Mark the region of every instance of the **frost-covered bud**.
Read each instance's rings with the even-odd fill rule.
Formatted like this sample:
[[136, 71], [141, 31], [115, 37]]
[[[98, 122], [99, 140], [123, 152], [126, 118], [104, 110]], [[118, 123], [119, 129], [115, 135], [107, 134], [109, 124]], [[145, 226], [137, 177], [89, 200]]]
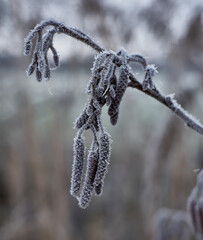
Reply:
[[35, 68], [35, 64], [31, 63], [28, 67], [27, 72], [28, 77], [29, 76], [34, 72]]
[[37, 68], [36, 73], [36, 78], [38, 82], [39, 80], [39, 83], [42, 79], [42, 74]]
[[101, 133], [99, 141], [99, 157], [98, 166], [94, 182], [94, 185], [97, 186], [103, 183], [105, 177], [108, 170], [108, 167], [110, 159], [111, 148], [110, 143], [111, 143], [110, 136], [108, 133], [104, 132], [105, 133]]
[[87, 121], [89, 117], [86, 111], [86, 106], [83, 111], [80, 115], [76, 120], [74, 124], [74, 128], [77, 129], [81, 128]]
[[71, 190], [70, 191], [71, 195], [75, 196], [79, 193], [82, 179], [83, 169], [85, 157], [85, 142], [83, 138], [78, 134], [75, 138], [74, 141], [73, 152], [74, 150], [74, 156], [72, 168], [71, 186]]
[[142, 86], [142, 87], [145, 92], [148, 88], [148, 86], [152, 89], [154, 86], [154, 82], [153, 84], [152, 78], [157, 71], [157, 67], [156, 69], [155, 65], [151, 64], [152, 65], [147, 65], [146, 70], [146, 72]]
[[29, 55], [31, 51], [32, 47], [32, 42], [30, 41], [26, 41], [25, 39], [24, 48], [24, 55]]
[[124, 65], [123, 64], [120, 68], [120, 74], [118, 84], [115, 93], [115, 97], [112, 101], [111, 105], [109, 106], [108, 113], [110, 117], [115, 115], [118, 110], [120, 103], [125, 92], [127, 88], [128, 84], [128, 80], [129, 74], [126, 66]]
[[91, 149], [88, 155], [87, 162], [87, 168], [84, 183], [79, 199], [79, 206], [82, 208], [86, 208], [89, 204], [91, 200], [94, 187], [93, 183], [94, 181], [97, 169], [99, 153], [98, 154], [98, 150]]

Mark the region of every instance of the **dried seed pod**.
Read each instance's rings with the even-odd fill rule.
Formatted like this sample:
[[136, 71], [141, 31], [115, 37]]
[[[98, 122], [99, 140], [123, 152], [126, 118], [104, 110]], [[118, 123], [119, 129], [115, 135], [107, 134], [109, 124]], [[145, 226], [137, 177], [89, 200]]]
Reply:
[[87, 162], [87, 166], [85, 178], [84, 183], [79, 199], [79, 206], [82, 208], [86, 208], [89, 204], [91, 200], [94, 187], [93, 183], [94, 181], [97, 169], [98, 161], [99, 154], [98, 149], [94, 149], [92, 146], [91, 148], [88, 155]]
[[74, 158], [72, 168], [71, 186], [71, 190], [70, 191], [71, 195], [75, 196], [79, 193], [82, 179], [83, 169], [85, 157], [85, 142], [83, 137], [79, 134], [78, 133], [74, 140], [74, 144], [73, 148], [74, 152]]
[[78, 118], [76, 120], [74, 124], [74, 128], [76, 129], [80, 129], [87, 121], [89, 117], [86, 111], [86, 107], [87, 107], [86, 105], [84, 109]]
[[[118, 113], [118, 109], [123, 96], [126, 90], [128, 85], [128, 81], [129, 75], [126, 65], [122, 65], [120, 68], [120, 74], [117, 87], [115, 93], [115, 97], [112, 101], [111, 105], [109, 106], [108, 113], [110, 117], [110, 118], [116, 114], [117, 111]], [[112, 125], [115, 125], [117, 121], [112, 121], [115, 123]]]
[[110, 154], [111, 150], [110, 144], [111, 140], [110, 139], [110, 135], [106, 132], [102, 133], [101, 133], [99, 141], [99, 157], [98, 166], [94, 182], [94, 185], [97, 186], [103, 183], [105, 177], [107, 172], [110, 158]]

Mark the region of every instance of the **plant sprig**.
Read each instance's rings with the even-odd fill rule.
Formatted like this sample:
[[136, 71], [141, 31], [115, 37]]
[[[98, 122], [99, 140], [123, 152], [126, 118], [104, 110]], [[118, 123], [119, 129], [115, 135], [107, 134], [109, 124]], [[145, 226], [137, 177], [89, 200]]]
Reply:
[[[93, 190], [97, 196], [101, 194], [104, 181], [108, 168], [110, 158], [111, 142], [110, 137], [104, 128], [101, 120], [102, 106], [108, 105], [108, 112], [112, 126], [117, 124], [119, 113], [119, 107], [123, 97], [128, 87], [135, 88], [152, 97], [170, 109], [180, 118], [184, 121], [187, 126], [199, 133], [203, 135], [203, 125], [181, 107], [174, 98], [174, 95], [163, 95], [157, 88], [152, 78], [156, 72], [156, 67], [152, 64], [148, 64], [147, 60], [142, 56], [138, 54], [134, 54], [130, 55], [123, 49], [117, 52], [112, 51], [108, 51], [99, 45], [91, 38], [80, 30], [75, 28], [67, 27], [63, 24], [54, 20], [48, 20], [40, 23], [32, 30], [25, 39], [24, 46], [24, 54], [29, 56], [32, 52], [32, 59], [27, 71], [30, 76], [35, 70], [37, 80], [40, 81], [44, 78], [47, 82], [51, 76], [51, 71], [47, 55], [48, 51], [51, 50], [55, 67], [59, 67], [59, 57], [56, 50], [53, 45], [53, 38], [56, 33], [62, 33], [74, 38], [84, 43], [99, 53], [95, 56], [95, 60], [92, 69], [92, 76], [88, 84], [87, 91], [89, 98], [87, 104], [75, 123], [75, 128], [79, 130], [75, 138], [74, 149], [74, 159], [72, 172], [71, 189], [71, 194], [77, 198], [81, 208], [86, 208], [91, 200]], [[89, 128], [92, 132], [93, 136], [93, 141], [88, 156], [86, 167], [86, 174], [84, 172], [85, 140], [82, 133]], [[141, 82], [137, 80], [130, 67], [130, 62], [135, 62], [141, 64], [145, 73], [144, 80]], [[36, 38], [34, 50], [32, 51], [33, 39]], [[81, 180], [84, 173], [86, 179]], [[83, 187], [81, 186], [83, 180]]]

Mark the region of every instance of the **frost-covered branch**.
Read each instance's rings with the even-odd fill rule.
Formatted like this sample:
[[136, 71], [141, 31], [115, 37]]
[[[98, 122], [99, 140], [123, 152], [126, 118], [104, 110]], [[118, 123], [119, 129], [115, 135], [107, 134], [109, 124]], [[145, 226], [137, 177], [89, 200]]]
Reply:
[[[92, 75], [87, 87], [87, 92], [89, 99], [82, 112], [75, 123], [75, 128], [79, 130], [75, 138], [74, 149], [74, 160], [72, 172], [71, 189], [71, 195], [78, 197], [79, 205], [83, 208], [87, 207], [91, 199], [93, 191], [97, 195], [101, 194], [104, 181], [108, 168], [110, 158], [111, 142], [109, 134], [105, 130], [101, 121], [102, 106], [108, 105], [108, 112], [112, 126], [117, 124], [119, 113], [119, 107], [123, 97], [128, 87], [135, 88], [154, 98], [169, 108], [186, 123], [186, 125], [203, 135], [203, 126], [182, 108], [176, 101], [173, 95], [168, 95], [164, 96], [156, 87], [153, 80], [153, 76], [157, 72], [155, 66], [147, 63], [146, 59], [142, 56], [138, 54], [134, 54], [130, 55], [123, 49], [117, 52], [111, 51], [107, 51], [99, 45], [83, 32], [75, 28], [67, 27], [65, 25], [54, 20], [47, 20], [37, 25], [28, 35], [25, 39], [24, 50], [24, 55], [30, 55], [32, 50], [33, 40], [35, 37], [35, 46], [32, 55], [32, 59], [27, 71], [30, 76], [35, 70], [37, 80], [41, 81], [42, 79], [49, 80], [51, 76], [51, 71], [47, 55], [48, 51], [51, 50], [55, 67], [59, 67], [59, 57], [56, 50], [53, 45], [53, 38], [56, 33], [62, 33], [74, 38], [86, 44], [98, 52], [96, 56], [92, 69]], [[83, 135], [84, 131], [89, 129], [92, 131], [93, 139], [86, 164], [84, 164], [85, 148], [85, 141]], [[144, 80], [141, 82], [136, 79], [130, 67], [130, 62], [135, 62], [141, 64], [145, 73]], [[86, 171], [84, 182], [82, 177]], [[86, 165], [86, 170], [84, 168]]]

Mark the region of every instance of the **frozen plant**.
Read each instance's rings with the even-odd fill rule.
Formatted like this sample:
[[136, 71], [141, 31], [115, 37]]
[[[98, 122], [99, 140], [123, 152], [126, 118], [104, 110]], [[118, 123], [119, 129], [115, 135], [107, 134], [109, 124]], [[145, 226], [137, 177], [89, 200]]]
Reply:
[[155, 215], [154, 220], [155, 239], [158, 240], [177, 240], [175, 239], [184, 240], [190, 240], [192, 235], [191, 229], [189, 227], [189, 217], [187, 213], [187, 212], [180, 210], [173, 210], [165, 208], [160, 208]]
[[196, 235], [199, 240], [203, 240], [203, 170], [201, 170], [201, 171], [198, 175], [197, 179], [197, 183], [195, 187], [193, 189], [188, 199], [187, 205], [190, 216], [191, 221], [193, 228], [194, 231]]
[[[119, 107], [123, 97], [128, 87], [135, 88], [159, 101], [170, 109], [185, 122], [186, 125], [203, 135], [203, 126], [182, 108], [175, 100], [173, 95], [163, 95], [156, 87], [153, 81], [153, 77], [156, 72], [156, 67], [152, 64], [148, 64], [146, 60], [143, 56], [136, 54], [129, 55], [123, 48], [117, 52], [111, 51], [107, 51], [99, 45], [91, 38], [80, 30], [71, 27], [67, 27], [63, 24], [54, 20], [48, 20], [40, 23], [31, 31], [25, 39], [24, 46], [24, 54], [29, 56], [32, 52], [32, 59], [26, 74], [31, 75], [35, 71], [37, 80], [40, 81], [44, 78], [47, 82], [50, 79], [51, 73], [47, 54], [50, 49], [53, 54], [53, 59], [56, 69], [59, 65], [59, 57], [56, 50], [53, 45], [53, 38], [56, 33], [62, 33], [74, 38], [84, 43], [94, 49], [97, 53], [92, 69], [92, 75], [87, 88], [87, 92], [89, 98], [82, 112], [75, 122], [75, 127], [78, 131], [74, 143], [74, 158], [72, 171], [71, 188], [71, 194], [77, 198], [81, 208], [86, 208], [91, 200], [93, 192], [97, 195], [101, 195], [104, 182], [110, 160], [111, 141], [110, 136], [105, 130], [101, 121], [101, 116], [103, 105], [108, 105], [108, 112], [112, 126], [117, 124], [119, 113]], [[144, 80], [141, 82], [137, 80], [130, 67], [130, 62], [135, 62], [141, 64], [145, 73]], [[85, 140], [82, 133], [89, 129], [93, 135], [93, 141], [87, 159], [87, 164], [84, 163], [85, 159]], [[35, 44], [33, 52], [32, 50], [33, 42], [35, 38]], [[83, 173], [85, 176], [83, 181]], [[86, 171], [84, 168], [86, 165]]]

